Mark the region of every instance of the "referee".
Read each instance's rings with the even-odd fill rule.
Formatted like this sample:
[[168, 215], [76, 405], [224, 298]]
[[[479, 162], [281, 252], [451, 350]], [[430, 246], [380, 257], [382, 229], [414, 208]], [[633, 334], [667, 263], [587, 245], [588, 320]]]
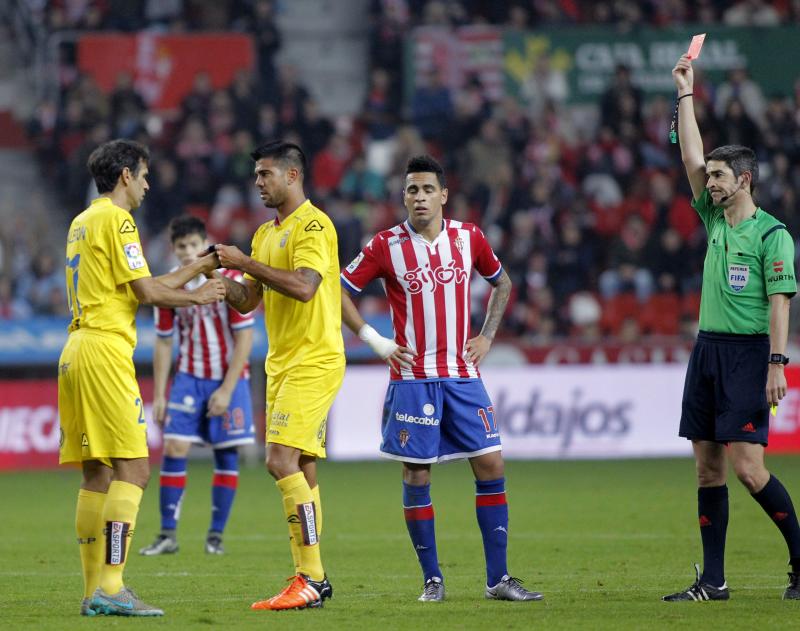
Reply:
[[787, 386], [784, 371], [791, 297], [796, 293], [793, 240], [783, 224], [755, 204], [751, 196], [758, 179], [758, 164], [753, 150], [742, 146], [724, 145], [705, 155], [693, 107], [693, 71], [690, 59], [683, 54], [672, 72], [678, 91], [679, 134], [681, 153], [694, 197], [692, 204], [706, 227], [708, 238], [704, 269], [698, 338], [690, 359], [685, 381], [679, 435], [692, 440], [698, 480], [698, 512], [703, 551], [703, 571], [696, 565], [697, 581], [685, 590], [663, 597], [665, 601], [728, 600], [729, 592], [724, 573], [724, 550], [728, 520], [727, 457], [731, 460], [737, 477], [778, 527], [788, 544], [791, 570], [783, 599], [800, 599], [800, 527], [790, 496], [779, 480], [764, 468], [764, 450], [768, 440], [769, 408], [785, 397]]

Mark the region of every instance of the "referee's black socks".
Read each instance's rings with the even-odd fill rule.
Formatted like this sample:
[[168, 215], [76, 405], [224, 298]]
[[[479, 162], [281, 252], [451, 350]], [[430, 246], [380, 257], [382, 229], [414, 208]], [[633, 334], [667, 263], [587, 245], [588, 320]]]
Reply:
[[714, 487], [698, 487], [698, 514], [703, 550], [703, 573], [700, 579], [705, 583], [719, 588], [725, 583], [724, 572], [724, 553], [729, 514], [728, 489], [726, 485]]
[[784, 537], [789, 549], [790, 561], [793, 572], [800, 572], [800, 525], [791, 499], [787, 491], [780, 481], [772, 474], [769, 480], [762, 490], [752, 495], [776, 525]]

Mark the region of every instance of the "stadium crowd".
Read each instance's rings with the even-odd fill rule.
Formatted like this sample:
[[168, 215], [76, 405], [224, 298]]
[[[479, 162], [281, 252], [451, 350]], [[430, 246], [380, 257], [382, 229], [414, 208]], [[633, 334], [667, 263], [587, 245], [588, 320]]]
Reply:
[[[504, 262], [515, 287], [502, 334], [542, 344], [560, 335], [593, 341], [614, 336], [629, 342], [647, 334], [693, 335], [699, 301], [705, 233], [693, 209], [676, 145], [668, 143], [673, 102], [661, 97], [646, 100], [622, 65], [597, 106], [591, 131], [574, 124], [559, 77], [543, 58], [521, 102], [507, 97], [493, 102], [476, 76], [454, 91], [433, 71], [409, 99], [402, 89], [403, 41], [410, 28], [421, 24], [451, 27], [479, 21], [522, 29], [554, 24], [613, 23], [619, 28], [674, 25], [688, 22], [771, 25], [800, 22], [800, 1], [594, 2], [558, 0], [505, 3], [476, 0], [374, 0], [371, 5], [370, 66], [366, 98], [358, 117], [328, 119], [292, 67], [275, 64], [282, 37], [274, 17], [279, 4], [270, 0], [102, 2], [46, 2], [41, 15], [49, 29], [235, 30], [255, 34], [258, 63], [254, 72], [241, 71], [228, 89], [214, 90], [208, 75], [199, 74], [174, 117], [148, 110], [130, 75], [120, 74], [116, 88], [108, 95], [76, 67], [74, 49], [63, 47], [58, 61], [59, 95], [41, 102], [28, 126], [46, 176], [56, 184], [66, 216], [85, 206], [90, 193], [85, 161], [92, 148], [112, 137], [136, 138], [152, 150], [151, 189], [142, 212], [148, 258], [159, 272], [169, 264], [165, 227], [171, 218], [187, 211], [207, 219], [212, 238], [247, 250], [255, 227], [270, 217], [254, 192], [250, 151], [259, 141], [279, 137], [299, 143], [309, 156], [311, 198], [331, 215], [339, 232], [341, 264], [347, 265], [368, 236], [403, 219], [400, 172], [408, 156], [428, 151], [443, 161], [450, 177], [449, 217], [480, 224]], [[800, 80], [793, 94], [765, 94], [745, 69], [735, 69], [724, 84], [712, 85], [698, 72], [694, 101], [706, 148], [733, 143], [754, 147], [762, 165], [756, 201], [787, 224], [792, 235], [800, 234], [797, 195], [800, 185]], [[50, 255], [28, 257], [32, 264], [0, 278], [0, 316], [63, 312], [63, 270]], [[366, 312], [385, 309], [377, 286], [362, 304]], [[475, 284], [475, 302], [486, 298]], [[4, 239], [6, 248], [15, 248], [14, 238]]]

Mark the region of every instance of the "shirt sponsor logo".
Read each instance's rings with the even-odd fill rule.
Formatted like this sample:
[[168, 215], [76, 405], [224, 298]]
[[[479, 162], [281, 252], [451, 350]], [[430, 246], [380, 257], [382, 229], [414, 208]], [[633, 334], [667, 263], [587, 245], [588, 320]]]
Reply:
[[124, 244], [123, 247], [130, 270], [136, 270], [145, 267], [145, 261], [141, 251], [141, 247], [139, 243], [132, 243]]
[[778, 275], [769, 276], [766, 282], [771, 283], [783, 281], [794, 281], [795, 279], [794, 275], [790, 274], [776, 274]]
[[86, 239], [87, 231], [86, 226], [80, 226], [72, 229], [69, 233], [67, 243], [71, 243]]
[[728, 269], [728, 279], [729, 285], [734, 292], [739, 292], [746, 287], [749, 279], [749, 265], [743, 265], [729, 264]]
[[468, 279], [468, 275], [466, 271], [456, 267], [455, 261], [451, 261], [445, 266], [440, 266], [433, 268], [428, 264], [406, 272], [403, 276], [403, 280], [407, 283], [408, 291], [412, 294], [417, 294], [422, 292], [425, 287], [428, 287], [432, 293], [440, 286], [454, 282], [457, 284], [464, 284]]
[[409, 240], [409, 236], [400, 236], [396, 237], [388, 238], [387, 245], [390, 247], [397, 245], [401, 245], [404, 242]]
[[400, 412], [396, 412], [395, 418], [399, 422], [431, 426], [438, 426], [440, 423], [440, 419], [429, 416], [416, 416]]
[[348, 273], [353, 273], [357, 269], [364, 257], [364, 253], [360, 252], [354, 260], [345, 268]]
[[322, 231], [323, 227], [318, 220], [314, 219], [303, 229], [307, 232], [312, 231]]

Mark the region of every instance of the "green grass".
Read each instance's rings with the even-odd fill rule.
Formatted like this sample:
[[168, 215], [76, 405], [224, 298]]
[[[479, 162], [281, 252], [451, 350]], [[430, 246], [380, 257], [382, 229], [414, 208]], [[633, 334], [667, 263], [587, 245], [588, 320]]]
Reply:
[[[208, 519], [210, 464], [192, 461], [179, 531], [180, 552], [174, 556], [146, 558], [131, 554], [125, 580], [147, 600], [166, 609], [166, 618], [146, 621], [114, 618], [82, 619], [77, 615], [82, 586], [73, 525], [79, 474], [69, 471], [0, 475], [0, 497], [4, 498], [0, 530], [0, 620], [3, 628], [67, 629], [96, 627], [161, 627], [203, 629], [252, 629], [278, 624], [290, 629], [531, 629], [615, 629], [698, 628], [712, 624], [717, 628], [797, 628], [800, 603], [781, 601], [787, 555], [782, 537], [738, 482], [731, 481], [731, 511], [727, 555], [727, 577], [733, 593], [730, 603], [660, 603], [659, 596], [689, 585], [693, 579], [692, 562], [702, 559], [696, 522], [693, 464], [688, 460], [588, 462], [511, 462], [506, 466], [511, 517], [509, 562], [511, 572], [546, 595], [542, 603], [508, 603], [483, 600], [483, 554], [474, 514], [473, 485], [465, 463], [435, 467], [433, 489], [439, 553], [448, 590], [445, 604], [417, 603], [422, 579], [406, 533], [400, 506], [400, 466], [395, 463], [324, 463], [319, 467], [324, 511], [323, 559], [336, 593], [322, 610], [291, 612], [251, 612], [248, 604], [276, 592], [292, 570], [286, 528], [276, 488], [261, 467], [243, 469], [238, 497], [225, 539], [227, 555], [210, 558], [201, 550]], [[149, 542], [158, 530], [156, 473], [145, 495], [132, 546], [136, 549]], [[800, 504], [799, 458], [771, 458], [770, 469], [785, 482]]]

